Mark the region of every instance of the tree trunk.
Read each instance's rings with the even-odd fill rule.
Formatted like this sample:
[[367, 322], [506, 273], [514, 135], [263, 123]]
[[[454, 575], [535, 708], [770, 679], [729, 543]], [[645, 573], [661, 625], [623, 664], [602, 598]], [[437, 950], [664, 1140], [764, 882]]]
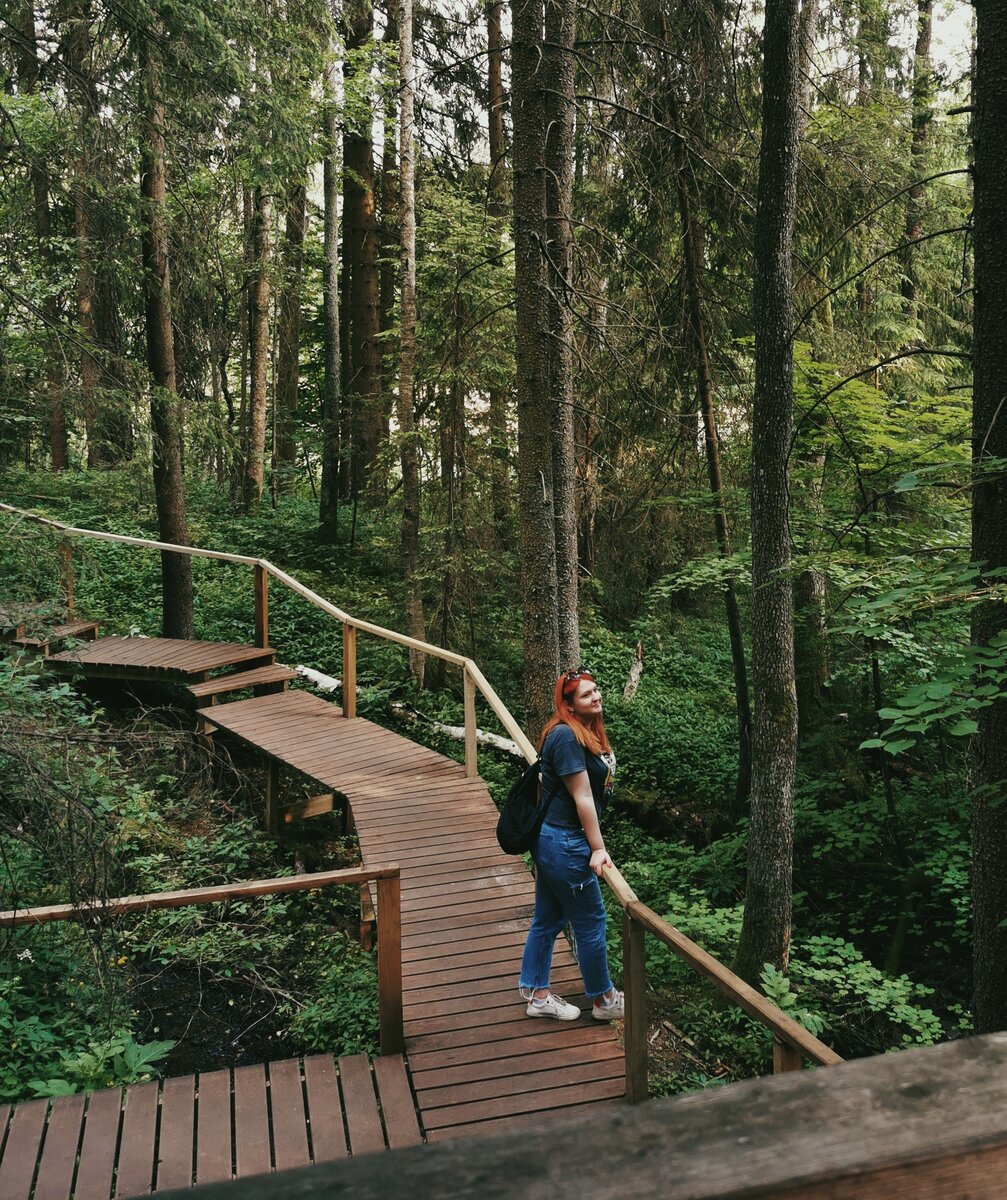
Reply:
[[[501, 14], [504, 0], [489, 0], [486, 7], [487, 21], [488, 142], [490, 159], [490, 174], [487, 197], [487, 214], [501, 220], [507, 216], [506, 150], [504, 120], [505, 97], [502, 79], [502, 49]], [[488, 396], [488, 426], [490, 449], [490, 482], [493, 525], [499, 546], [507, 550], [510, 545], [510, 499], [508, 479], [507, 393], [499, 387], [492, 387]]]
[[809, 122], [815, 96], [814, 77], [814, 58], [820, 22], [820, 0], [801, 0], [799, 36], [800, 52], [800, 77], [798, 87], [799, 105], [800, 137], [803, 138]]
[[249, 390], [246, 435], [244, 443], [242, 501], [245, 509], [254, 508], [261, 502], [264, 484], [264, 466], [270, 348], [269, 326], [270, 283], [269, 278], [271, 201], [261, 185], [254, 188], [251, 239], [252, 274], [249, 278]]
[[[42, 162], [34, 157], [30, 168], [36, 228], [42, 265], [49, 282], [42, 308], [44, 326], [47, 429], [51, 470], [64, 471], [68, 465], [68, 442], [63, 398], [64, 384], [61, 352], [56, 338], [58, 314], [58, 301], [52, 286], [57, 276], [57, 268], [52, 249], [48, 174]], [[26, 94], [34, 93], [38, 82], [39, 68], [34, 6], [32, 0], [28, 0], [22, 12], [22, 33], [20, 45], [19, 68], [21, 90]]]
[[[366, 116], [356, 128], [347, 127], [344, 134], [344, 270], [349, 271], [349, 370], [346, 388], [352, 412], [351, 493], [355, 498], [367, 486], [370, 470], [382, 440], [387, 437], [387, 422], [383, 427], [380, 375], [380, 301], [377, 223], [374, 194], [374, 152], [368, 107]], [[372, 6], [369, 0], [357, 0], [348, 6], [347, 51], [365, 47], [371, 37]], [[367, 76], [362, 73], [346, 85], [360, 88]]]
[[[153, 477], [160, 541], [187, 545], [186, 512], [171, 310], [171, 287], [168, 248], [165, 169], [165, 111], [161, 89], [161, 70], [150, 46], [143, 50], [142, 85], [146, 132], [140, 164], [143, 203], [142, 263], [144, 275], [147, 359], [152, 380], [151, 399], [151, 421], [153, 441]], [[163, 636], [190, 639], [193, 632], [191, 567], [189, 556], [162, 550]]]
[[755, 384], [752, 424], [752, 650], [755, 717], [747, 889], [735, 970], [754, 984], [766, 962], [786, 970], [789, 953], [792, 894], [793, 795], [797, 737], [787, 473], [792, 427], [793, 386], [792, 337], [792, 254], [798, 146], [797, 86], [799, 73], [798, 0], [767, 0], [765, 13], [761, 151], [755, 234]]
[[[912, 103], [912, 133], [910, 171], [913, 179], [921, 179], [925, 173], [925, 162], [929, 125], [932, 116], [933, 80], [930, 58], [933, 6], [933, 0], [918, 0], [917, 37], [915, 46]], [[902, 293], [910, 319], [916, 318], [918, 283], [915, 256], [916, 247], [908, 244], [923, 235], [923, 216], [925, 185], [918, 183], [909, 190], [906, 203], [905, 236], [906, 247], [903, 268]]]
[[[400, 274], [400, 343], [397, 414], [400, 435], [403, 506], [401, 533], [402, 566], [406, 592], [405, 603], [406, 633], [413, 638], [426, 640], [421, 581], [419, 455], [414, 423], [414, 401], [416, 306], [415, 216], [413, 15], [412, 0], [400, 0], [398, 28], [400, 93], [399, 130]], [[424, 655], [410, 648], [409, 659], [410, 673], [418, 687], [423, 687]]]
[[[385, 130], [381, 168], [379, 224], [380, 238], [379, 303], [379, 322], [381, 359], [380, 426], [379, 439], [387, 438], [391, 413], [392, 393], [391, 383], [396, 378], [398, 367], [394, 335], [396, 292], [400, 270], [399, 189], [400, 185], [397, 152], [399, 136], [397, 109], [398, 91], [387, 87], [383, 97]], [[398, 0], [387, 0], [386, 26], [383, 41], [399, 50]], [[388, 489], [388, 472], [372, 473], [369, 491], [379, 503], [384, 500]]]
[[[1007, 161], [1003, 153], [1003, 134], [1007, 124], [1007, 10], [999, 0], [976, 0], [976, 70], [973, 93], [975, 297], [973, 359], [974, 376], [973, 457], [977, 474], [972, 493], [973, 559], [990, 571], [1007, 567], [1007, 480], [1002, 467], [989, 468], [985, 462], [1007, 458], [1007, 422], [1002, 411], [1007, 385], [1007, 249], [1003, 233], [1007, 223]], [[972, 743], [972, 893], [974, 936], [974, 1016], [977, 1033], [1007, 1029], [1007, 781], [1007, 701], [1000, 700], [976, 713], [979, 729]], [[987, 648], [991, 638], [1007, 630], [1007, 611], [1000, 600], [992, 599], [973, 609], [972, 642], [976, 648]]]
[[289, 493], [294, 492], [297, 449], [296, 429], [298, 404], [302, 270], [306, 224], [306, 186], [302, 183], [291, 188], [288, 197], [284, 236], [282, 289], [278, 306], [278, 332], [279, 342], [274, 410], [274, 422], [276, 430], [276, 449], [274, 469], [278, 476], [279, 490]]
[[515, 340], [518, 426], [518, 473], [525, 721], [530, 731], [537, 732], [551, 715], [553, 687], [559, 666], [556, 554], [554, 513], [551, 405], [548, 401], [549, 361], [543, 332], [547, 329], [543, 248], [545, 223], [544, 102], [541, 69], [544, 12], [542, 0], [515, 0], [513, 11], [512, 68], [514, 236], [516, 318]]
[[339, 184], [339, 141], [337, 91], [338, 68], [334, 60], [326, 66], [324, 78], [325, 99], [323, 112], [325, 147], [323, 166], [323, 205], [324, 213], [322, 281], [323, 293], [323, 337], [324, 363], [322, 417], [323, 442], [321, 472], [319, 518], [322, 536], [325, 541], [335, 541], [338, 533], [338, 511], [340, 492], [340, 421], [342, 398], [338, 210]]
[[[709, 485], [713, 506], [715, 534], [720, 555], [726, 559], [732, 555], [730, 533], [724, 507], [719, 438], [715, 414], [713, 377], [707, 346], [701, 271], [702, 264], [697, 225], [692, 216], [687, 176], [687, 165], [683, 138], [675, 137], [675, 175], [682, 226], [682, 240], [685, 259], [691, 337], [696, 360], [697, 394], [703, 422]], [[740, 611], [733, 580], [728, 579], [725, 591], [725, 605], [732, 659], [736, 698], [739, 751], [734, 810], [735, 819], [743, 815], [750, 791], [752, 722], [745, 648]], [[671, 98], [672, 118], [676, 128], [680, 127], [673, 95]]]
[[572, 203], [576, 0], [545, 0], [545, 40], [542, 66], [545, 116], [546, 242], [546, 336], [549, 372], [548, 391], [552, 423], [553, 480], [556, 558], [559, 665], [573, 670], [580, 662], [578, 599], [578, 562], [576, 494], [577, 478], [574, 430], [572, 271], [573, 246], [571, 221]]

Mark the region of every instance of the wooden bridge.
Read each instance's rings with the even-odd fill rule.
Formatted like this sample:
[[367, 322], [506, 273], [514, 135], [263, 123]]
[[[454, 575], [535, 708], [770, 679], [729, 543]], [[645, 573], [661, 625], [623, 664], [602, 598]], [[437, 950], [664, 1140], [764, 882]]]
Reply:
[[[494, 837], [497, 812], [477, 771], [476, 692], [482, 695], [528, 760], [535, 756], [531, 745], [472, 660], [350, 617], [265, 561], [188, 548], [184, 551], [254, 566], [255, 645], [149, 638], [95, 637], [47, 656], [48, 668], [84, 678], [167, 684], [187, 693], [204, 735], [236, 740], [262, 757], [264, 772], [264, 820], [269, 830], [345, 805], [358, 835], [366, 878], [377, 900], [382, 1050], [392, 1065], [304, 1061], [132, 1087], [114, 1097], [31, 1102], [0, 1113], [0, 1195], [5, 1200], [70, 1196], [125, 1196], [200, 1181], [207, 1136], [203, 1122], [207, 1086], [230, 1116], [230, 1153], [217, 1152], [214, 1167], [228, 1177], [286, 1169], [288, 1144], [301, 1162], [321, 1161], [335, 1143], [317, 1125], [343, 1128], [343, 1153], [420, 1140], [431, 1142], [555, 1119], [646, 1096], [646, 1000], [643, 940], [648, 929], [774, 1032], [777, 1070], [799, 1068], [802, 1055], [827, 1065], [839, 1057], [639, 902], [615, 868], [605, 876], [622, 908], [627, 1014], [624, 1051], [615, 1028], [585, 1016], [572, 1023], [528, 1020], [516, 988], [521, 951], [533, 903], [533, 884], [525, 863], [501, 853]], [[465, 705], [464, 766], [356, 716], [356, 635], [361, 630], [448, 660], [462, 669]], [[343, 623], [342, 707], [287, 685], [295, 672], [277, 663], [268, 638], [267, 582], [270, 575]], [[262, 883], [115, 901], [102, 912], [216, 899]], [[571, 951], [559, 942], [552, 979], [558, 991], [589, 1009]], [[0, 915], [6, 925], [81, 915], [65, 907]], [[92, 1110], [99, 1111], [102, 1171], [92, 1172]], [[291, 775], [323, 790], [308, 800], [282, 789]], [[62, 531], [167, 550], [178, 547], [58, 527]], [[316, 876], [269, 882], [275, 891], [315, 885]], [[344, 1080], [348, 1069], [358, 1083], [348, 1091]], [[369, 1141], [351, 1133], [370, 1129]]]

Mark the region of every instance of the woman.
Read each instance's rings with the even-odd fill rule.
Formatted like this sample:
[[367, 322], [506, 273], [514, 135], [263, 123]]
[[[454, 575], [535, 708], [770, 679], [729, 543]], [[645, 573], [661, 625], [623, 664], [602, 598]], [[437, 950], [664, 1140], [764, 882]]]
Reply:
[[600, 1021], [624, 1018], [623, 994], [614, 988], [609, 974], [606, 945], [606, 916], [598, 877], [611, 861], [601, 835], [599, 819], [613, 789], [615, 762], [603, 723], [601, 694], [590, 672], [580, 669], [562, 674], [555, 684], [555, 713], [545, 727], [540, 741], [541, 805], [549, 805], [533, 855], [537, 867], [535, 909], [523, 955], [519, 987], [529, 1016], [576, 1020], [582, 1011], [550, 991], [550, 969], [555, 938], [568, 922], [573, 929], [586, 994], [594, 998], [592, 1016]]

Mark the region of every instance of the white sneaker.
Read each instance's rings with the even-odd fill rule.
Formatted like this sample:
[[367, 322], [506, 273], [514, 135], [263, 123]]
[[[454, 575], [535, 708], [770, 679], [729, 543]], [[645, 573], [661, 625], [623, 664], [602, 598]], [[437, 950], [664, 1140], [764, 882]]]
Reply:
[[625, 1018], [624, 1003], [624, 993], [616, 990], [611, 1001], [596, 1002], [592, 1007], [592, 1015], [594, 1019], [607, 1021], [616, 1020], [621, 1020]]
[[533, 998], [529, 999], [525, 1014], [531, 1017], [549, 1017], [564, 1021], [570, 1021], [578, 1019], [581, 1015], [581, 1010], [576, 1006], [567, 1002], [560, 996], [550, 993], [542, 1002], [536, 1002]]

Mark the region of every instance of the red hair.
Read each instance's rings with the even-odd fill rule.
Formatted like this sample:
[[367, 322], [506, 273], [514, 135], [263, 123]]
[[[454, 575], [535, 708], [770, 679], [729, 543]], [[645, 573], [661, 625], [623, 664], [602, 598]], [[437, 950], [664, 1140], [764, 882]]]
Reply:
[[585, 721], [570, 709], [572, 699], [580, 682], [584, 680], [594, 682], [594, 676], [587, 671], [569, 672], [559, 675], [554, 690], [554, 714], [543, 728], [539, 743], [540, 751], [548, 734], [561, 723], [570, 728], [579, 744], [592, 754], [610, 753], [611, 748], [601, 714], [594, 716]]

